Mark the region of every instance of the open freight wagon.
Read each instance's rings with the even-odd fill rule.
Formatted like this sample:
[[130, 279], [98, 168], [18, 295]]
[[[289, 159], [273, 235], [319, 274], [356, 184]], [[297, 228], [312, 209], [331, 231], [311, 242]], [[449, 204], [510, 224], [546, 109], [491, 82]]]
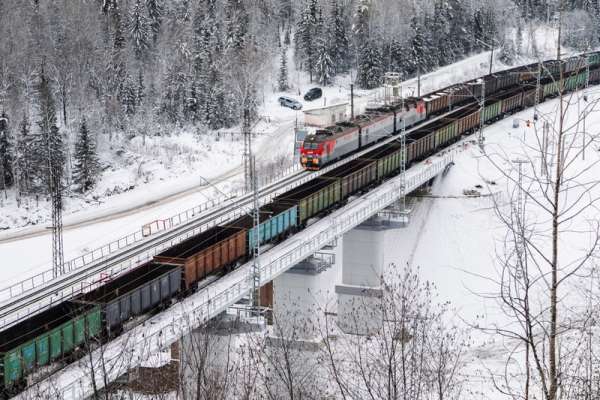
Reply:
[[246, 230], [240, 228], [215, 226], [182, 242], [175, 246], [155, 256], [154, 260], [159, 263], [183, 267], [183, 283], [186, 290], [194, 289], [200, 281], [212, 273], [219, 272], [246, 255]]
[[98, 307], [102, 312], [105, 329], [108, 336], [121, 332], [126, 321], [136, 316], [141, 315], [157, 308], [161, 305], [166, 305], [180, 291], [181, 283], [181, 269], [177, 266], [148, 263], [122, 275], [95, 290], [79, 295], [72, 301], [83, 304], [92, 304]]
[[0, 339], [0, 392], [10, 393], [15, 386], [19, 386], [30, 372], [67, 356], [86, 345], [91, 339], [99, 336], [102, 328], [100, 308], [93, 305], [64, 302], [50, 308], [1, 332]]
[[259, 227], [254, 227], [254, 219], [252, 215], [246, 215], [226, 224], [226, 226], [231, 227], [242, 228], [247, 230], [247, 238], [248, 254], [250, 254], [250, 248], [256, 244], [257, 240], [260, 245], [265, 244], [282, 237], [288, 233], [298, 225], [298, 207], [294, 205], [278, 203], [271, 203], [261, 207], [259, 211]]

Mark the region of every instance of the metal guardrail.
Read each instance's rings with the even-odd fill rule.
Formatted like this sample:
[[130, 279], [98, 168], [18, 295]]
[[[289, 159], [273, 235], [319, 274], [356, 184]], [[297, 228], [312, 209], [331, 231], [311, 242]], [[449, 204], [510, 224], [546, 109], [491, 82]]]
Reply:
[[[66, 273], [70, 273], [92, 264], [142, 241], [160, 232], [168, 231], [185, 223], [193, 221], [202, 213], [210, 209], [218, 207], [227, 201], [231, 201], [240, 196], [247, 194], [245, 191], [240, 192], [234, 191], [226, 197], [222, 197], [216, 200], [211, 200], [172, 216], [165, 219], [168, 223], [169, 227], [165, 229], [156, 230], [149, 235], [145, 233], [143, 227], [136, 231], [84, 254], [67, 261], [63, 265], [63, 269]], [[54, 276], [54, 269], [48, 269], [33, 276], [0, 289], [0, 302], [9, 299], [19, 296], [55, 280], [61, 276]], [[266, 186], [295, 171], [300, 170], [299, 166], [295, 165], [284, 170], [277, 174], [262, 180], [262, 186]]]
[[[248, 272], [251, 266], [249, 262], [226, 277], [203, 289], [169, 309], [174, 318], [162, 318], [160, 314], [152, 318], [143, 326], [138, 326], [101, 349], [94, 351], [91, 358], [85, 356], [82, 363], [74, 363], [56, 375], [28, 389], [19, 395], [17, 399], [44, 398], [53, 398], [58, 395], [64, 400], [85, 398], [93, 394], [90, 375], [93, 371], [96, 385], [100, 390], [106, 382], [112, 382], [124, 373], [145, 361], [155, 352], [166, 348], [183, 336], [217, 315], [242, 298], [247, 294], [252, 285]], [[269, 255], [278, 253], [278, 248], [294, 241], [293, 237], [260, 256], [261, 272], [261, 284], [269, 282], [299, 262], [319, 251], [322, 247], [343, 236], [346, 232], [365, 221], [392, 203], [404, 193], [408, 194], [443, 171], [446, 165], [453, 160], [454, 153], [452, 149], [407, 179], [403, 188], [399, 178], [394, 178], [363, 196], [361, 202], [355, 201], [328, 217], [326, 221], [309, 226], [307, 230], [314, 230], [307, 239], [285, 253], [273, 257]], [[94, 360], [94, 370], [86, 366], [90, 359]]]
[[[107, 278], [117, 275], [148, 261], [159, 251], [165, 248], [158, 245], [166, 243], [176, 244], [188, 238], [190, 234], [198, 233], [198, 227], [206, 229], [242, 214], [229, 213], [227, 218], [222, 218], [217, 222], [213, 221], [196, 227], [190, 232], [185, 233], [170, 241], [160, 242], [157, 246], [149, 243], [149, 245], [157, 247], [146, 250], [143, 257], [139, 252], [112, 265], [100, 268], [101, 264], [108, 255], [80, 266], [73, 271], [85, 272], [84, 267], [88, 271], [94, 268], [98, 269], [85, 277], [93, 282], [84, 282], [81, 278], [76, 283], [81, 282], [81, 286], [67, 285], [54, 292], [41, 286], [54, 284], [72, 279], [73, 274], [65, 274], [41, 283], [37, 281], [37, 286], [32, 287], [21, 293], [23, 299], [24, 294], [46, 291], [45, 299], [36, 301], [34, 305], [26, 305], [14, 308], [14, 310], [7, 313], [0, 322], [0, 329], [13, 324], [56, 303], [64, 301], [79, 293], [92, 289], [104, 283]], [[261, 205], [268, 201], [280, 190], [289, 190], [330, 171], [375, 149], [397, 140], [397, 135], [385, 139], [326, 167], [318, 171], [307, 173], [302, 177], [294, 178], [293, 171], [298, 171], [301, 167], [296, 164], [265, 180], [266, 184], [262, 185], [260, 191], [268, 191], [266, 195], [261, 195]], [[176, 225], [171, 224], [171, 229], [153, 237], [146, 237], [151, 241], [170, 234], [175, 230], [184, 228], [185, 224], [192, 225], [198, 222], [199, 216]], [[126, 257], [126, 253], [144, 245], [144, 240], [140, 240], [111, 253], [115, 258], [118, 251]], [[443, 114], [414, 126], [405, 132], [407, 134], [444, 118], [448, 114]], [[268, 185], [275, 185], [291, 178], [295, 179], [278, 188], [269, 187]], [[247, 192], [241, 196], [234, 195], [230, 198], [240, 200], [241, 207], [245, 207], [241, 201], [243, 197], [248, 197]], [[456, 112], [469, 106], [465, 105], [450, 112]], [[14, 299], [13, 301], [26, 301], [21, 299]], [[13, 293], [13, 298], [20, 296]], [[0, 303], [7, 301], [0, 298]], [[217, 202], [217, 206], [223, 204]]]

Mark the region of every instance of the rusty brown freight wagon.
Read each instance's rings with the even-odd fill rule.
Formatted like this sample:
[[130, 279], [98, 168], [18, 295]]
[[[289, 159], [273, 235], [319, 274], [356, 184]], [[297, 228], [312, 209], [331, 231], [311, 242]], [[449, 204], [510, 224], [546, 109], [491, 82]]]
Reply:
[[183, 265], [185, 289], [194, 288], [198, 282], [213, 272], [218, 272], [246, 255], [246, 241], [247, 236], [246, 229], [234, 227], [221, 227], [217, 226], [186, 240], [154, 257], [155, 261], [163, 264], [178, 265]]

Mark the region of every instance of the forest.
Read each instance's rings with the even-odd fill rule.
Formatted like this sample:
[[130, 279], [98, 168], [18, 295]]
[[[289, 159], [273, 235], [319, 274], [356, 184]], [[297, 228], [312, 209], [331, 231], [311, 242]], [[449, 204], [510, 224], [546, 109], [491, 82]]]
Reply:
[[[262, 104], [258, 89], [273, 92], [289, 89], [287, 53], [291, 51], [296, 68], [307, 72], [314, 84], [330, 85], [337, 75], [354, 72], [357, 87], [378, 88], [386, 71], [397, 71], [406, 79], [494, 47], [508, 63], [519, 55], [528, 24], [552, 24], [557, 6], [553, 1], [536, 0], [500, 1], [429, 0], [417, 2], [410, 0], [88, 0], [0, 0], [0, 189], [10, 190], [17, 198], [48, 195], [56, 186], [67, 195], [88, 192], [101, 177], [106, 155], [99, 149], [116, 140], [126, 141], [141, 136], [169, 135], [173, 128], [188, 128], [200, 134], [252, 122]], [[597, 46], [600, 21], [600, 8], [596, 0], [569, 1], [566, 17], [587, 28], [564, 33], [565, 44], [583, 50]]]

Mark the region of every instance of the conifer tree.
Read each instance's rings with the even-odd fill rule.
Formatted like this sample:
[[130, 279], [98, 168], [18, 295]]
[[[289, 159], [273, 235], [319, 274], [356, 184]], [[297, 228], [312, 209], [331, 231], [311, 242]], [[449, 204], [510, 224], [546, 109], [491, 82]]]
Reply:
[[378, 41], [375, 39], [371, 39], [361, 45], [359, 52], [359, 61], [357, 75], [357, 81], [360, 87], [366, 89], [372, 89], [381, 85], [382, 83], [384, 71], [383, 70], [382, 50], [378, 47]]
[[140, 70], [138, 74], [138, 80], [136, 94], [135, 102], [138, 108], [142, 105], [146, 96], [145, 90], [146, 90], [144, 83], [144, 77], [142, 71]]
[[326, 38], [322, 38], [319, 42], [317, 50], [317, 58], [316, 67], [317, 79], [319, 83], [324, 86], [330, 85], [335, 74], [335, 66], [330, 56], [329, 47], [329, 42]]
[[333, 0], [331, 7], [331, 15], [329, 23], [333, 30], [330, 35], [330, 39], [329, 54], [335, 66], [335, 70], [337, 73], [347, 71], [349, 58], [349, 41], [344, 14], [343, 7], [339, 4], [337, 0]]
[[319, 16], [317, 0], [309, 0], [306, 6], [301, 12], [296, 34], [296, 58], [300, 60], [305, 70], [309, 73], [311, 83], [312, 82], [315, 69], [315, 64], [316, 60], [315, 55], [315, 45], [317, 36], [318, 22], [318, 14]]
[[15, 161], [15, 176], [19, 193], [24, 194], [29, 193], [32, 188], [33, 181], [34, 159], [34, 154], [35, 149], [33, 145], [34, 141], [30, 133], [30, 124], [26, 114], [24, 114], [19, 129], [19, 134], [16, 142]]
[[227, 0], [226, 13], [226, 38], [225, 38], [227, 46], [239, 52], [239, 51], [243, 49], [245, 44], [246, 38], [249, 28], [248, 29], [249, 21], [249, 16], [242, 0]]
[[74, 156], [75, 160], [75, 164], [73, 174], [73, 181], [80, 192], [85, 193], [95, 185], [100, 171], [100, 166], [96, 152], [96, 149], [94, 141], [90, 134], [85, 117], [84, 116], [81, 123], [79, 133], [75, 147], [75, 152]]
[[280, 65], [278, 81], [278, 89], [281, 91], [285, 91], [289, 88], [288, 79], [287, 56], [287, 49], [284, 45], [281, 49], [280, 61]]
[[34, 160], [39, 167], [38, 174], [40, 181], [44, 182], [48, 193], [52, 193], [53, 190], [62, 190], [65, 165], [64, 141], [57, 124], [55, 103], [49, 81], [42, 67], [37, 90], [38, 94], [39, 117], [38, 124], [40, 131], [36, 148], [38, 155], [41, 155], [42, 160]]
[[13, 163], [14, 157], [14, 153], [12, 141], [9, 129], [9, 121], [8, 116], [4, 110], [0, 116], [0, 185], [4, 188], [8, 188], [12, 186], [14, 182]]
[[152, 34], [152, 38], [154, 45], [156, 45], [161, 26], [164, 9], [163, 0], [146, 0], [146, 7], [148, 12], [150, 23], [150, 29]]
[[123, 111], [130, 116], [135, 114], [137, 105], [136, 101], [138, 92], [136, 85], [134, 81], [130, 75], [128, 75], [123, 83], [121, 95], [121, 102], [123, 107]]
[[141, 4], [141, 0], [136, 0], [131, 12], [129, 23], [129, 32], [136, 57], [139, 60], [145, 58], [149, 45], [149, 40], [150, 36], [148, 19], [143, 12], [143, 8]]

